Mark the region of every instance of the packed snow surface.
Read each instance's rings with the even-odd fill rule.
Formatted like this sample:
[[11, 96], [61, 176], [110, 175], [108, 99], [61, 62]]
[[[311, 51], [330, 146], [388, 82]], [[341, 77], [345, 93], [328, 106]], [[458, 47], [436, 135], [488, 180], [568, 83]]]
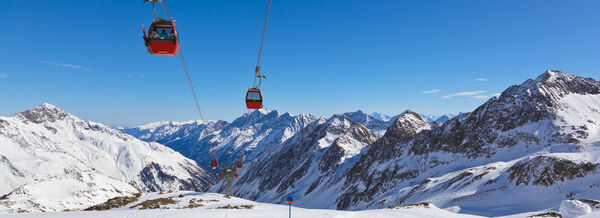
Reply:
[[560, 211], [561, 215], [565, 218], [573, 218], [584, 215], [591, 214], [592, 210], [589, 205], [578, 200], [566, 200], [561, 203], [560, 207]]
[[[256, 202], [234, 197], [226, 198], [222, 194], [210, 193], [186, 192], [176, 192], [172, 193], [150, 193], [139, 198], [139, 200], [122, 207], [113, 209], [106, 211], [84, 211], [41, 213], [19, 214], [1, 214], [0, 217], [13, 218], [25, 218], [29, 217], [52, 218], [60, 217], [65, 218], [86, 217], [95, 218], [120, 217], [124, 218], [128, 217], [161, 218], [165, 217], [174, 218], [192, 218], [205, 217], [216, 218], [225, 217], [230, 218], [235, 217], [254, 218], [287, 217], [289, 212], [289, 206], [286, 204], [273, 204]], [[364, 217], [375, 218], [382, 218], [405, 217], [409, 218], [426, 217], [437, 217], [460, 218], [479, 217], [477, 216], [459, 214], [438, 208], [433, 205], [424, 206], [419, 205], [387, 209], [368, 210], [358, 211], [348, 211], [298, 208], [294, 206], [291, 209], [293, 218], [324, 218], [339, 217], [360, 218]], [[140, 210], [140, 206], [134, 206], [147, 200], [161, 198], [171, 198], [177, 202], [173, 204], [161, 205], [161, 209], [152, 209]], [[228, 206], [242, 208], [247, 207], [251, 207], [251, 209], [219, 209]], [[189, 209], [190, 201], [203, 205]]]

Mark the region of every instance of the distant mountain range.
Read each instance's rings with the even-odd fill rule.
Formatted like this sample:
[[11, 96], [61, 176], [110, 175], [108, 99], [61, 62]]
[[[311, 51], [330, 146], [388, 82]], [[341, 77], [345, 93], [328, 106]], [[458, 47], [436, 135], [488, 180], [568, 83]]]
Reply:
[[[288, 113], [281, 113], [276, 110], [270, 111], [261, 109], [242, 116], [230, 123], [226, 121], [192, 121], [182, 122], [168, 121], [151, 123], [131, 128], [121, 128], [120, 131], [134, 136], [144, 141], [161, 143], [175, 150], [196, 161], [203, 166], [208, 168], [208, 164], [211, 158], [211, 151], [223, 162], [232, 162], [242, 157], [248, 162], [267, 151], [271, 150], [275, 146], [282, 144], [288, 139], [311, 123], [319, 119], [309, 114], [294, 116]], [[406, 112], [396, 116], [391, 120], [385, 121], [378, 119], [359, 110], [355, 112], [349, 112], [341, 114], [349, 119], [366, 127], [379, 136], [383, 135], [389, 126], [393, 124], [394, 120]], [[439, 117], [431, 116], [429, 118], [438, 118], [440, 124], [451, 115], [444, 115]]]
[[[458, 115], [452, 114], [447, 114], [449, 113], [441, 115], [437, 116], [438, 115], [433, 115], [419, 114], [425, 121], [430, 122], [434, 122], [440, 125], [452, 118], [456, 117]], [[408, 110], [398, 114], [400, 115], [391, 116], [381, 113], [376, 112], [369, 114], [372, 118], [386, 122], [392, 122], [394, 121], [408, 111]]]

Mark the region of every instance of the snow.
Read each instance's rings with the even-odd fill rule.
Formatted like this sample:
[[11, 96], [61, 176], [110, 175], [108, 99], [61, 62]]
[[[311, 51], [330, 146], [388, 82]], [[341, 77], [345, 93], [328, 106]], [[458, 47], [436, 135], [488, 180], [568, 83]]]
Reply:
[[322, 138], [317, 141], [318, 144], [317, 149], [321, 149], [329, 147], [334, 141], [340, 137], [340, 135], [338, 134], [333, 134], [328, 132], [326, 136]]
[[371, 113], [370, 116], [376, 119], [386, 122], [390, 121], [391, 117], [391, 116], [381, 113], [377, 112], [373, 112], [375, 113]]
[[[211, 193], [183, 192], [175, 192], [166, 194], [152, 193], [141, 196], [137, 202], [131, 203], [123, 207], [113, 209], [106, 211], [80, 211], [64, 212], [42, 213], [18, 214], [0, 214], [1, 218], [28, 218], [32, 217], [41, 218], [74, 218], [78, 217], [101, 218], [111, 217], [120, 218], [134, 217], [157, 218], [169, 217], [172, 218], [189, 218], [206, 217], [217, 218], [221, 217], [226, 218], [236, 217], [251, 218], [274, 218], [287, 217], [289, 212], [289, 206], [286, 204], [273, 204], [256, 202], [234, 197], [226, 198], [221, 194]], [[383, 218], [405, 217], [409, 218], [428, 217], [469, 218], [474, 218], [479, 216], [460, 214], [437, 208], [433, 205], [428, 206], [409, 206], [392, 209], [383, 209], [356, 211], [348, 211], [317, 209], [308, 209], [291, 206], [292, 217], [297, 218], [322, 218], [339, 217], [360, 218], [364, 217]], [[162, 206], [169, 209], [160, 209], [138, 210], [139, 207], [129, 208], [145, 200], [172, 197], [178, 203]], [[235, 206], [246, 205], [253, 205], [252, 209], [216, 209], [227, 205]], [[202, 206], [190, 209], [185, 208], [193, 198], [197, 203], [198, 199], [202, 199]]]
[[589, 205], [586, 204], [578, 200], [566, 200], [561, 203], [560, 208], [560, 212], [563, 217], [564, 218], [573, 218], [584, 215], [590, 214], [592, 211]]
[[600, 217], [600, 211], [596, 211], [591, 213], [590, 214], [578, 217], [579, 218], [596, 218]]
[[301, 114], [293, 117], [290, 113], [281, 113], [275, 110], [260, 109], [243, 115], [230, 123], [223, 121], [191, 122], [158, 122], [122, 130], [122, 132], [130, 134], [145, 141], [154, 141], [162, 143], [182, 153], [187, 157], [195, 160], [200, 164], [206, 167], [211, 158], [209, 154], [212, 150], [220, 162], [231, 162], [238, 159], [241, 152], [245, 157], [244, 161], [249, 162], [259, 155], [284, 142], [295, 135], [299, 131], [317, 119], [313, 116], [308, 114]]
[[[0, 196], [7, 195], [6, 199], [0, 200], [0, 212], [24, 210], [29, 211], [57, 211], [68, 209], [84, 208], [111, 198], [137, 192], [135, 186], [145, 189], [150, 186], [160, 189], [179, 189], [180, 184], [176, 182], [169, 183], [158, 178], [158, 173], [146, 172], [146, 178], [141, 178], [142, 171], [151, 164], [155, 164], [161, 168], [162, 172], [175, 178], [185, 180], [192, 180], [196, 177], [201, 177], [204, 173], [193, 161], [160, 144], [144, 142], [98, 123], [83, 120], [49, 104], [44, 105], [9, 117], [0, 117], [0, 189]], [[146, 182], [150, 179], [154, 179], [151, 185]]]
[[560, 99], [558, 103], [562, 106], [556, 114], [563, 119], [556, 120], [556, 125], [561, 126], [572, 126], [576, 129], [565, 133], [577, 132], [578, 131], [585, 130], [588, 134], [586, 142], [595, 141], [600, 140], [600, 95], [590, 95], [570, 94]]

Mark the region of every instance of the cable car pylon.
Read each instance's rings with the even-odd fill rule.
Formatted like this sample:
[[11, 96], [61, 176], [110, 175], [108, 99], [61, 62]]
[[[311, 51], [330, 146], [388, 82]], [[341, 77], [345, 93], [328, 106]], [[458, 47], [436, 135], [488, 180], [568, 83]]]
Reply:
[[225, 179], [226, 187], [225, 192], [225, 196], [228, 197], [233, 196], [233, 180], [239, 176], [238, 170], [242, 170], [243, 164], [244, 156], [241, 151], [239, 158], [233, 163], [225, 163], [219, 164], [218, 160], [214, 153], [214, 149], [210, 151], [212, 158], [210, 162], [211, 169], [218, 169], [217, 176], [221, 179]]

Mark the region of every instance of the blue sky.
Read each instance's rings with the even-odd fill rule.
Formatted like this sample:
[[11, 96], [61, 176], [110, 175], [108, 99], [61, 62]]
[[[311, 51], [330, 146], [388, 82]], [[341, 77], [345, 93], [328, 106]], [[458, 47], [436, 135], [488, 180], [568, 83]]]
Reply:
[[[261, 66], [267, 77], [262, 87], [266, 108], [295, 114], [306, 113], [325, 116], [360, 109], [366, 112], [381, 112], [393, 115], [408, 109], [427, 114], [455, 113], [472, 110], [509, 86], [537, 76], [549, 68], [597, 79], [600, 74], [600, 1], [557, 1], [539, 0], [519, 1], [441, 0], [437, 1], [363, 0], [273, 0]], [[150, 4], [137, 0], [120, 1], [40, 0], [7, 0], [0, 9], [3, 19], [3, 50], [0, 54], [0, 115], [5, 116], [34, 107], [46, 102], [62, 107], [82, 118], [117, 126], [128, 126], [162, 120], [189, 120], [198, 118], [179, 60], [174, 57], [156, 57], [147, 54], [143, 45], [140, 24], [149, 25], [153, 17]], [[169, 10], [176, 21], [184, 52], [205, 118], [230, 120], [247, 112], [243, 103], [245, 91], [251, 84], [267, 0], [167, 0]]]

